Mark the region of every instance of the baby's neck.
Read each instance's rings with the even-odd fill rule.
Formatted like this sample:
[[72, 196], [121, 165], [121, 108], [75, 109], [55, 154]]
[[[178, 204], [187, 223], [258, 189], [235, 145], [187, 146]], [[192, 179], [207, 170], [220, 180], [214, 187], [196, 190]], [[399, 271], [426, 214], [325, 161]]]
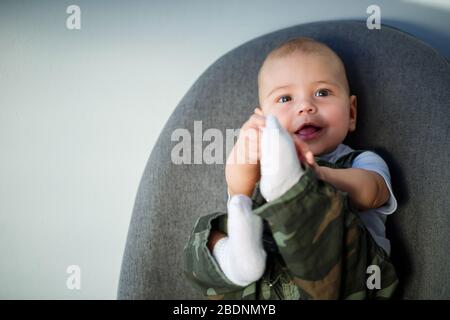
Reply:
[[318, 155], [314, 156], [316, 157], [323, 160], [328, 161], [336, 157], [337, 154], [346, 151], [345, 149], [349, 148], [349, 147], [341, 143], [335, 147], [332, 151]]

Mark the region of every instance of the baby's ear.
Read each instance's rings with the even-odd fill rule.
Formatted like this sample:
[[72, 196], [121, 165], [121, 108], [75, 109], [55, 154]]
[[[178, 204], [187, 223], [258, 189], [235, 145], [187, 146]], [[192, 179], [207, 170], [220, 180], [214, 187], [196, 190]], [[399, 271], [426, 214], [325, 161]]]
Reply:
[[350, 98], [350, 111], [349, 109], [350, 115], [349, 113], [350, 120], [350, 124], [349, 131], [351, 132], [355, 130], [356, 129], [357, 113], [357, 98], [355, 95], [351, 95]]

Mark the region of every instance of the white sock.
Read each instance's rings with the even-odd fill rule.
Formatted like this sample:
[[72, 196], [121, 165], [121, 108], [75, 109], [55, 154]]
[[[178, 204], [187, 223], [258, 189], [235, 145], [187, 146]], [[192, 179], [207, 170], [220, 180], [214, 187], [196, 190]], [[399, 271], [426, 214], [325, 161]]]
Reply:
[[281, 126], [276, 117], [269, 114], [266, 118], [266, 124], [263, 130], [261, 140], [261, 157], [260, 161], [261, 167], [260, 191], [264, 198], [269, 202], [281, 196], [298, 182], [304, 172], [297, 155], [295, 145], [289, 133]]
[[233, 195], [228, 204], [228, 236], [217, 241], [213, 249], [213, 255], [224, 273], [230, 281], [240, 286], [245, 286], [261, 278], [265, 269], [266, 253], [263, 247], [262, 237], [263, 229], [263, 223], [262, 218], [252, 213], [252, 200], [248, 197], [244, 195]]

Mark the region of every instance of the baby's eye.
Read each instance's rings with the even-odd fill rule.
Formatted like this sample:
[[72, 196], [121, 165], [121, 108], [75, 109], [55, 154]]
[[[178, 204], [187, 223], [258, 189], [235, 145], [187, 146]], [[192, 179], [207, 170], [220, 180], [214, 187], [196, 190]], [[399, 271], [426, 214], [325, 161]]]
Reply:
[[326, 89], [320, 89], [316, 91], [314, 95], [320, 97], [328, 96], [330, 94], [330, 90]]
[[278, 100], [277, 102], [280, 103], [284, 103], [289, 101], [292, 100], [290, 96], [284, 95], [285, 96], [281, 96]]

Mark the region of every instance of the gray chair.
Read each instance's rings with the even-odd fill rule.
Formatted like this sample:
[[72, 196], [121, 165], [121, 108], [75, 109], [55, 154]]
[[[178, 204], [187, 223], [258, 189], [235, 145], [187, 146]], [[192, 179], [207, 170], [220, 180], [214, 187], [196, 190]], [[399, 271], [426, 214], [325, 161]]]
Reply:
[[[407, 299], [450, 299], [450, 171], [447, 167], [450, 163], [450, 67], [448, 61], [427, 44], [399, 30], [383, 25], [381, 30], [368, 30], [364, 21], [333, 21], [312, 23], [293, 27], [262, 36], [242, 45], [221, 57], [200, 76], [183, 98], [167, 122], [152, 152], [142, 177], [136, 198], [123, 259], [117, 299], [198, 299], [202, 297], [186, 282], [182, 274], [182, 250], [195, 221], [199, 216], [216, 211], [225, 212], [227, 196], [223, 164], [202, 164], [176, 165], [171, 162], [171, 149], [179, 142], [171, 141], [171, 133], [178, 128], [187, 128], [194, 139], [194, 121], [202, 121], [202, 130], [217, 128], [224, 133], [227, 128], [239, 128], [258, 103], [256, 78], [259, 67], [267, 53], [278, 44], [294, 37], [307, 36], [325, 42], [340, 55], [346, 66], [352, 92], [358, 96], [358, 119], [356, 132], [348, 136], [344, 142], [354, 148], [373, 149], [383, 157], [390, 167], [394, 191], [398, 201], [398, 210], [388, 219], [387, 232], [392, 244], [392, 257], [401, 282], [397, 297]], [[197, 142], [191, 148], [204, 148], [210, 142]], [[225, 147], [222, 159], [226, 159]]]

